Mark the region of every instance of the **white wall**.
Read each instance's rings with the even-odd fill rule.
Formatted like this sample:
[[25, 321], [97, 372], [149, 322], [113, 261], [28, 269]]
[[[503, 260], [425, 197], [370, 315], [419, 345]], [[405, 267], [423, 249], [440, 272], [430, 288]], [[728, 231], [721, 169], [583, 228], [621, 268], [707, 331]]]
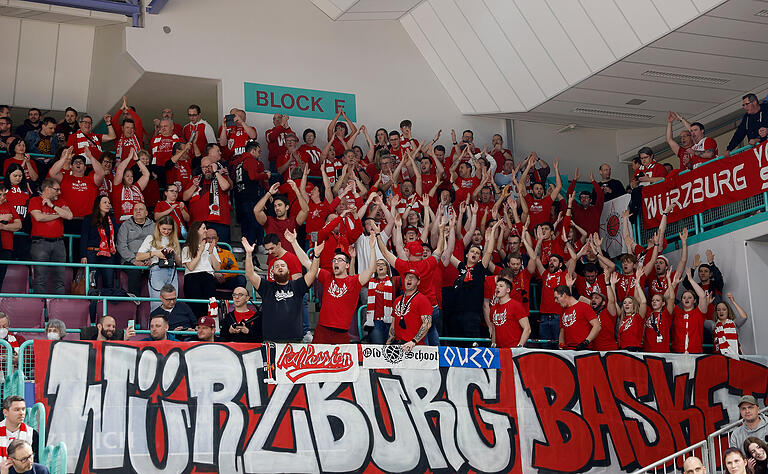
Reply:
[[[688, 265], [692, 264], [694, 255], [699, 253], [704, 261], [705, 249], [711, 249], [715, 255], [715, 263], [723, 274], [725, 284], [724, 293], [732, 293], [737, 301], [751, 317], [739, 331], [739, 338], [744, 352], [748, 354], [768, 354], [768, 321], [766, 317], [768, 305], [768, 291], [766, 291], [766, 277], [768, 270], [768, 222], [762, 222], [757, 224], [690, 246]], [[674, 265], [679, 261], [680, 249], [666, 255]]]
[[46, 22], [7, 17], [0, 17], [0, 39], [2, 43], [0, 50], [0, 82], [5, 86], [0, 89], [0, 102], [19, 107], [38, 107], [44, 110], [53, 109], [62, 109], [70, 105], [82, 111], [86, 106], [88, 94], [94, 36], [94, 27], [90, 26]]
[[514, 148], [516, 159], [524, 159], [530, 152], [535, 151], [552, 166], [555, 157], [559, 157], [561, 173], [570, 175], [578, 167], [581, 175], [580, 180], [588, 180], [590, 168], [595, 174], [595, 178], [599, 179], [598, 169], [601, 164], [606, 162], [612, 165], [612, 177], [626, 183], [628, 179], [627, 167], [618, 161], [616, 138], [616, 130], [611, 130], [579, 127], [559, 133], [557, 131], [563, 128], [563, 124], [550, 124], [538, 123], [515, 120], [513, 124], [515, 141]]
[[[437, 129], [443, 129], [442, 145], [450, 145], [450, 130], [474, 129], [477, 143], [489, 143], [492, 135], [504, 129], [503, 120], [462, 116], [398, 21], [359, 21], [333, 22], [308, 0], [287, 0], [276, 2], [261, 0], [228, 0], [224, 8], [221, 3], [207, 0], [186, 0], [182, 2], [169, 2], [160, 15], [147, 15], [144, 29], [126, 29], [127, 50], [145, 71], [218, 79], [222, 80], [219, 118], [232, 107], [243, 107], [243, 81], [351, 93], [356, 94], [358, 124], [364, 124], [373, 129], [380, 127], [396, 129], [401, 119], [408, 118], [414, 122], [414, 135], [420, 139], [431, 139]], [[298, 132], [309, 126], [315, 128], [322, 140], [327, 121], [293, 118], [289, 124]], [[271, 125], [271, 115], [249, 114], [248, 121], [258, 129], [260, 138]], [[163, 33], [162, 28], [167, 25], [171, 28], [170, 34]]]

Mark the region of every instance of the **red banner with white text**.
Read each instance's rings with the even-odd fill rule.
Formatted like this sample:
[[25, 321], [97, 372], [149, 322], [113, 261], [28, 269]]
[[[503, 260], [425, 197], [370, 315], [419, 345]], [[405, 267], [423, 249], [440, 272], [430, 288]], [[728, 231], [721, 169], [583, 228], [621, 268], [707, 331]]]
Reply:
[[[742, 394], [753, 394], [763, 405], [768, 389], [768, 356], [744, 356], [740, 361], [717, 355], [650, 354], [618, 352], [607, 353], [518, 349], [493, 352], [485, 348], [449, 348], [440, 351], [440, 368], [360, 369], [355, 381], [267, 384], [265, 367], [277, 362], [265, 346], [241, 344], [55, 342], [35, 340], [36, 400], [46, 404], [49, 445], [64, 441], [68, 449], [68, 472], [186, 472], [264, 473], [269, 472], [471, 472], [483, 473], [584, 472], [595, 474], [631, 472], [703, 439], [705, 435], [739, 418], [738, 401]], [[357, 363], [374, 352], [378, 346], [363, 346]], [[402, 354], [387, 353], [388, 363], [396, 364]], [[313, 375], [319, 375], [322, 364], [312, 363]], [[311, 347], [318, 361], [324, 349]]]
[[675, 205], [668, 218], [669, 223], [697, 214], [709, 209], [746, 199], [761, 193], [768, 189], [768, 141], [760, 145], [732, 156], [727, 156], [716, 161], [681, 174], [673, 172], [663, 182], [643, 187], [642, 191], [644, 228], [658, 227], [662, 217], [662, 211], [671, 203]]

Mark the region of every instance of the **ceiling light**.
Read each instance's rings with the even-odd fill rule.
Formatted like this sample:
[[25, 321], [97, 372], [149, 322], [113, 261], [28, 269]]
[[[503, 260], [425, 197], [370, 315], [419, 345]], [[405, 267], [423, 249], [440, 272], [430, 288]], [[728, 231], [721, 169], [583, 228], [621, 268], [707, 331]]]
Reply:
[[754, 14], [754, 16], [763, 17], [768, 17], [768, 9], [762, 9]]
[[641, 76], [650, 77], [673, 80], [694, 82], [716, 84], [721, 85], [730, 81], [727, 79], [693, 75], [651, 70], [647, 70], [641, 74]]
[[625, 103], [628, 105], [639, 105], [647, 101], [643, 99], [634, 98]]
[[620, 119], [637, 120], [650, 120], [656, 116], [652, 114], [645, 114], [626, 112], [622, 112], [607, 110], [583, 107], [577, 107], [570, 112], [582, 114], [608, 117]]

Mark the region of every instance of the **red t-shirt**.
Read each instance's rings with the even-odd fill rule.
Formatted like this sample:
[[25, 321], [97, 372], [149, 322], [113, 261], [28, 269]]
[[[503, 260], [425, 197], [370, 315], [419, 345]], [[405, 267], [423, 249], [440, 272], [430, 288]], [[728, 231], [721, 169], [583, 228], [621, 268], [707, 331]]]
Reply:
[[[227, 157], [237, 156], [245, 152], [245, 146], [250, 138], [245, 130], [242, 126], [234, 126], [232, 127], [226, 127], [227, 144], [224, 151]], [[219, 128], [219, 137], [221, 134], [221, 125]]]
[[247, 320], [254, 316], [255, 312], [254, 310], [249, 309], [249, 310], [242, 312], [237, 311], [233, 311], [233, 315], [236, 322], [237, 323], [239, 323]]
[[[0, 216], [5, 216], [5, 220], [10, 224], [20, 219], [19, 215], [12, 204], [6, 200], [7, 201], [0, 205]], [[0, 232], [0, 245], [2, 249], [9, 250], [13, 250], [13, 232], [4, 230]], [[11, 215], [10, 218], [6, 216]], [[0, 280], [0, 286], [2, 283]]]
[[504, 155], [505, 152], [512, 156], [512, 152], [506, 148], [501, 150], [495, 151], [489, 153], [495, 160], [497, 164], [497, 168], [496, 169], [499, 173], [503, 168], [504, 162], [506, 161], [506, 157]]
[[529, 296], [531, 275], [524, 267], [518, 274], [513, 277], [512, 281], [513, 287], [510, 293], [510, 296], [522, 304], [526, 311], [529, 311], [530, 305], [530, 300]]
[[685, 148], [680, 145], [677, 155], [680, 161], [679, 165], [679, 169], [683, 170], [688, 169], [688, 170], [693, 169], [695, 157], [691, 148]]
[[96, 159], [100, 159], [102, 152], [101, 146], [103, 135], [94, 133], [86, 134], [80, 130], [70, 135], [69, 136], [65, 147], [74, 147], [74, 155], [84, 154], [85, 149], [88, 148], [92, 156]]
[[[621, 305], [621, 302], [628, 296], [634, 296], [635, 274], [631, 273], [632, 274], [618, 274], [618, 280], [616, 286], [616, 291], [617, 305]], [[645, 285], [647, 279], [644, 275], [639, 283], [642, 289]]]
[[[183, 223], [186, 228], [187, 223], [182, 220], [182, 211], [185, 207], [184, 202], [180, 201], [173, 202], [178, 205], [175, 210], [170, 212], [168, 215], [175, 221], [177, 230], [179, 237], [181, 237], [181, 226]], [[166, 201], [159, 201], [155, 208], [155, 212], [163, 212], [170, 209], [171, 205]]]
[[315, 203], [311, 198], [308, 203], [309, 210], [306, 221], [306, 229], [307, 233], [318, 232], [324, 227], [327, 216], [338, 206], [340, 201], [337, 197], [332, 203], [328, 203], [324, 198], [319, 203]]
[[[428, 298], [420, 291], [414, 295], [411, 295], [412, 299], [404, 295], [399, 297], [394, 301], [393, 314], [394, 319], [392, 323], [395, 330], [395, 339], [407, 342], [413, 340], [417, 334], [422, 324], [422, 316], [432, 316], [432, 306]], [[418, 345], [424, 345], [426, 338], [422, 338], [420, 341], [416, 341]], [[401, 320], [404, 320], [405, 328], [401, 327]]]
[[61, 197], [65, 202], [72, 203], [70, 208], [75, 218], [83, 217], [90, 214], [93, 208], [94, 202], [99, 192], [99, 188], [96, 186], [93, 174], [82, 177], [74, 177], [69, 173], [63, 175], [61, 183]]
[[276, 258], [270, 254], [268, 255], [267, 262], [268, 267], [267, 278], [268, 281], [274, 281], [273, 264], [278, 260], [283, 260], [287, 264], [290, 275], [298, 274], [302, 274], [303, 268], [298, 258], [295, 254], [286, 251], [286, 252], [281, 258]]
[[530, 218], [529, 229], [535, 229], [536, 225], [550, 220], [550, 216], [551, 208], [554, 202], [549, 194], [540, 199], [536, 199], [530, 194], [526, 194], [525, 199], [529, 209], [529, 214]]
[[596, 292], [603, 295], [607, 295], [607, 289], [604, 278], [598, 274], [594, 283], [588, 282], [586, 278], [581, 276], [577, 276], [575, 284], [576, 289], [579, 295], [589, 298]]
[[612, 315], [604, 308], [597, 316], [601, 326], [601, 328], [598, 334], [590, 345], [590, 349], [598, 351], [606, 351], [617, 350], [618, 348], [617, 342], [614, 336], [614, 332], [616, 325], [616, 317]]
[[[30, 235], [33, 237], [56, 238], [63, 237], [64, 232], [63, 221], [62, 217], [51, 221], [43, 222], [37, 221], [33, 216], [31, 220], [32, 224]], [[52, 215], [56, 214], [53, 208], [42, 203], [42, 197], [38, 196], [30, 199], [29, 204], [29, 209], [30, 213], [35, 210], [39, 210], [44, 214], [48, 214]], [[67, 206], [66, 202], [61, 198], [53, 202], [54, 206], [62, 207]]]
[[343, 142], [339, 139], [337, 135], [334, 134], [332, 138], [332, 146], [334, 153], [334, 157], [340, 158], [343, 154], [346, 149], [346, 143], [352, 135], [350, 134], [344, 137]]
[[467, 195], [471, 195], [477, 187], [481, 181], [476, 177], [466, 177], [468, 178], [457, 177], [455, 184], [458, 188], [455, 193], [455, 198], [454, 202], [458, 207], [458, 204], [466, 200]]
[[[659, 294], [663, 296], [666, 292], [669, 286], [666, 277], [666, 275], [660, 276], [654, 271], [647, 277], [646, 282], [648, 289], [648, 299], [652, 298], [654, 295]], [[674, 279], [677, 271], [672, 271], [672, 278]], [[675, 288], [675, 294], [677, 289]]]
[[268, 161], [275, 161], [276, 157], [282, 154], [286, 151], [285, 142], [285, 135], [293, 132], [290, 127], [286, 128], [280, 125], [266, 131], [266, 137], [268, 148]]
[[[642, 176], [651, 177], [665, 177], [668, 173], [666, 168], [661, 164], [653, 160], [648, 166], [640, 166], [636, 171], [634, 177], [636, 179]], [[647, 185], [652, 183], [646, 182], [645, 183], [641, 183], [641, 185]]]
[[[196, 132], [195, 139], [195, 143], [197, 146], [200, 153], [205, 153], [208, 142], [208, 138], [205, 133], [206, 127], [206, 122], [201, 121], [196, 124], [189, 122], [183, 127], [181, 136], [183, 137], [183, 141], [189, 142], [193, 132]], [[194, 154], [194, 149], [190, 149], [190, 155]]]
[[504, 348], [516, 347], [519, 344], [523, 331], [520, 321], [528, 316], [528, 312], [523, 305], [514, 299], [510, 299], [509, 301], [503, 304], [496, 304], [491, 307], [490, 312], [490, 321], [495, 326], [496, 341], [497, 347]]
[[268, 216], [264, 226], [263, 225], [266, 234], [273, 233], [279, 236], [283, 244], [283, 248], [289, 252], [293, 253], [293, 249], [289, 242], [283, 240], [285, 231], [288, 230], [295, 231], [298, 226], [295, 217], [290, 217], [281, 220], [272, 216]]
[[702, 158], [694, 155], [692, 158], [693, 162], [693, 166], [696, 167], [704, 163], [713, 159], [718, 155], [718, 147], [716, 142], [713, 138], [705, 137], [697, 143], [692, 146], [690, 150], [697, 151], [714, 150], [714, 156], [711, 158]]
[[597, 318], [590, 305], [583, 302], [577, 301], [573, 306], [563, 309], [560, 328], [564, 337], [565, 348], [573, 349], [587, 338], [592, 328], [590, 321]]
[[130, 217], [132, 214], [134, 205], [139, 202], [144, 202], [144, 197], [140, 188], [134, 184], [127, 188], [122, 184], [118, 184], [113, 187], [113, 195], [112, 200], [115, 217], [117, 221], [125, 220], [123, 216]]
[[640, 314], [631, 314], [625, 316], [619, 327], [618, 336], [619, 349], [634, 348], [641, 347], [644, 328], [644, 322]]
[[489, 300], [489, 306], [492, 307], [498, 303], [498, 299], [495, 294], [496, 285], [497, 279], [497, 275], [490, 275], [485, 277], [483, 291], [483, 298]]
[[20, 218], [24, 219], [27, 216], [28, 212], [27, 204], [30, 198], [30, 194], [22, 190], [20, 186], [10, 186], [6, 194], [6, 198], [9, 204], [14, 207]]
[[159, 166], [164, 167], [167, 161], [174, 155], [172, 150], [175, 143], [183, 142], [179, 135], [173, 134], [170, 136], [164, 136], [159, 134], [152, 137], [150, 145], [151, 145], [151, 151], [155, 164]]
[[332, 273], [324, 269], [320, 269], [318, 279], [324, 288], [324, 292], [322, 300], [323, 304], [319, 315], [318, 324], [331, 328], [344, 329], [348, 329], [353, 321], [356, 311], [360, 294], [361, 287], [358, 275], [351, 275], [344, 278], [335, 278]]
[[675, 307], [672, 316], [672, 352], [681, 353], [703, 353], [703, 334], [705, 315], [696, 307], [689, 311], [686, 311], [679, 307]]
[[283, 171], [282, 176], [285, 181], [289, 180], [291, 171], [295, 168], [299, 167], [299, 168], [303, 167], [303, 163], [300, 161], [300, 157], [297, 153], [298, 159], [296, 159], [290, 155], [287, 151], [285, 151], [276, 156], [276, 166], [278, 169], [283, 166], [287, 163], [289, 163], [288, 168]]
[[645, 335], [643, 345], [643, 351], [650, 352], [666, 353], [670, 352], [670, 331], [672, 318], [666, 308], [662, 308], [661, 312], [653, 312], [650, 305], [647, 310], [647, 314], [645, 324]]
[[[198, 193], [192, 196], [189, 201], [190, 221], [203, 221], [220, 223], [225, 225], [229, 225], [231, 220], [230, 213], [230, 204], [229, 191], [224, 191], [218, 188], [218, 203], [215, 195], [212, 195], [210, 190], [211, 181], [202, 179], [199, 185]], [[231, 184], [231, 180], [225, 176], [226, 180]], [[202, 190], [206, 190], [203, 194]]]
[[[6, 158], [3, 168], [3, 174], [6, 173], [11, 164], [17, 164], [22, 167], [23, 160], [18, 160], [14, 158], [16, 157]], [[30, 160], [29, 163], [31, 169], [38, 173], [38, 169], [34, 160]], [[30, 180], [28, 171], [24, 168], [24, 174], [28, 181]]]
[[427, 297], [431, 305], [434, 306], [438, 304], [434, 289], [433, 279], [436, 275], [435, 271], [438, 265], [437, 257], [431, 256], [426, 259], [415, 261], [408, 261], [398, 258], [395, 264], [395, 268], [401, 275], [405, 275], [408, 270], [412, 268], [416, 269], [420, 275], [418, 289], [420, 293]]
[[192, 170], [190, 161], [185, 159], [180, 159], [175, 163], [173, 167], [165, 170], [166, 181], [168, 184], [177, 183], [181, 184], [181, 189], [184, 190], [190, 186], [192, 182]]
[[321, 156], [322, 150], [314, 145], [303, 144], [298, 150], [299, 155], [303, 162], [307, 163], [309, 166], [309, 176], [321, 176]]
[[567, 284], [565, 277], [568, 271], [562, 270], [551, 273], [546, 269], [543, 274], [540, 275], [542, 282], [540, 309], [540, 313], [551, 314], [563, 314], [563, 309], [554, 299], [554, 289], [558, 286]]

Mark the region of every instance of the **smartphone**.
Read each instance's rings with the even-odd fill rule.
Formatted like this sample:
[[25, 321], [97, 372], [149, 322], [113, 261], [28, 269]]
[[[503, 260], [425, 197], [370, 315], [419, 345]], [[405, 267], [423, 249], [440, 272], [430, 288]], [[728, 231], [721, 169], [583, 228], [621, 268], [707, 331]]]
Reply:
[[225, 122], [227, 127], [233, 127], [236, 125], [235, 120], [234, 121], [235, 115], [233, 114], [229, 114], [225, 116]]
[[135, 329], [135, 320], [131, 319], [132, 320], [128, 320], [127, 324], [127, 328], [130, 329]]

